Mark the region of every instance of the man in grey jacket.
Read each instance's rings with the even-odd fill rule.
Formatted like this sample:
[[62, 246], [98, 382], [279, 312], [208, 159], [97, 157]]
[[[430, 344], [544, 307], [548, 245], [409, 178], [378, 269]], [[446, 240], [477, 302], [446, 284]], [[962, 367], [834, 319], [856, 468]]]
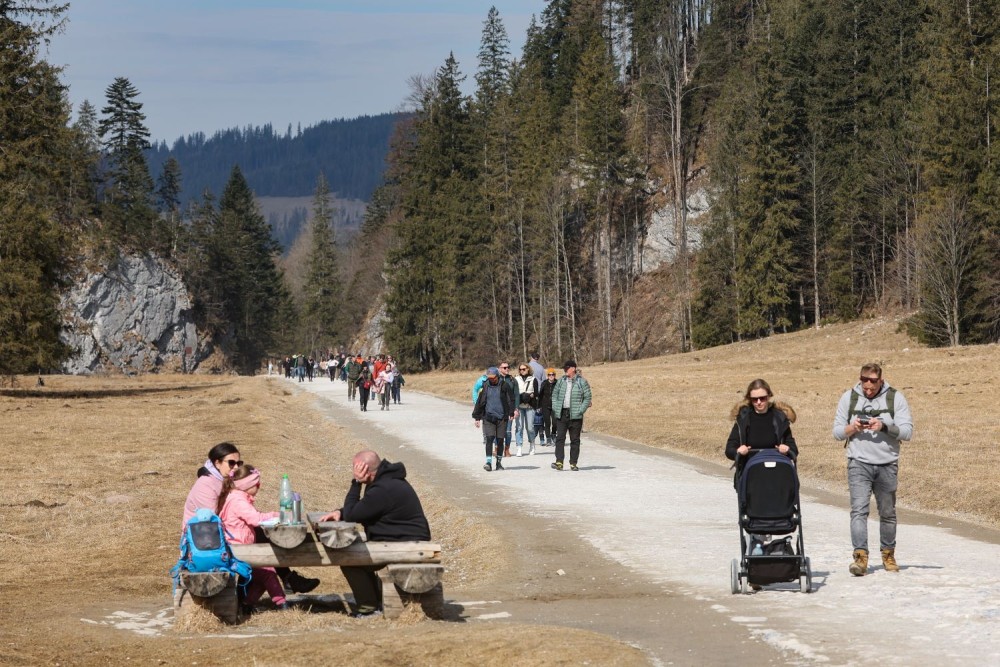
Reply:
[[883, 380], [881, 366], [875, 362], [862, 366], [858, 384], [843, 394], [838, 404], [833, 429], [834, 439], [845, 441], [848, 464], [847, 472], [851, 505], [851, 536], [854, 552], [849, 571], [856, 576], [866, 575], [868, 567], [868, 544], [867, 525], [871, 496], [875, 496], [880, 523], [880, 543], [883, 566], [888, 573], [900, 571], [895, 559], [896, 533], [896, 498], [900, 442], [912, 439], [913, 425], [910, 408], [903, 394]]

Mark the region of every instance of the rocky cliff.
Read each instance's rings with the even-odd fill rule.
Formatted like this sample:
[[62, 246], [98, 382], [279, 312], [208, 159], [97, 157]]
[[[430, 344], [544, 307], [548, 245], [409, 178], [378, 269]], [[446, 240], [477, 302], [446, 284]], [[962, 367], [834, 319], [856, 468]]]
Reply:
[[121, 372], [125, 373], [165, 371], [193, 372], [205, 354], [192, 318], [192, 303], [185, 286], [178, 274], [159, 258], [150, 255], [121, 257], [106, 269], [89, 272], [79, 278], [62, 299], [65, 327], [63, 338], [78, 353], [63, 365], [66, 373]]

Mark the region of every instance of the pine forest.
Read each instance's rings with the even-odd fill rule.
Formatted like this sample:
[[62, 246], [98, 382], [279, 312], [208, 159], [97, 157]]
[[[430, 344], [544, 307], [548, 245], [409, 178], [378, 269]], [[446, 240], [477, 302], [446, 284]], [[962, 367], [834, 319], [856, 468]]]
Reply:
[[[225, 339], [234, 369], [252, 373], [266, 355], [344, 348], [374, 324], [404, 368], [480, 367], [499, 358], [577, 358], [589, 362], [685, 351], [883, 313], [899, 314], [913, 337], [932, 346], [989, 343], [1000, 340], [1000, 184], [993, 157], [992, 63], [1000, 63], [1000, 2], [893, 0], [878, 3], [802, 0], [548, 0], [530, 23], [521, 53], [514, 53], [501, 14], [494, 8], [484, 17], [477, 62], [460, 63], [450, 55], [434, 73], [411, 77], [407, 113], [366, 118], [357, 134], [320, 143], [322, 126], [280, 136], [269, 127], [234, 130], [151, 147], [138, 88], [124, 76], [109, 83], [102, 105], [84, 102], [73, 117], [59, 70], [44, 61], [44, 44], [58, 34], [68, 6], [51, 0], [0, 4], [0, 375], [55, 367], [71, 352], [59, 341], [59, 299], [83, 247], [105, 257], [124, 252], [153, 252], [177, 266], [193, 296], [200, 328]], [[309, 182], [313, 198], [299, 284], [289, 283], [272, 230], [253, 197], [292, 188], [280, 179]], [[337, 238], [330, 201], [334, 192], [368, 201], [360, 232], [354, 238]], [[376, 160], [371, 150], [394, 123], [381, 185], [328, 166]], [[655, 225], [667, 228], [665, 261], [646, 265]], [[207, 146], [209, 155], [185, 173], [186, 152]], [[193, 201], [184, 184], [188, 178], [200, 188]]]

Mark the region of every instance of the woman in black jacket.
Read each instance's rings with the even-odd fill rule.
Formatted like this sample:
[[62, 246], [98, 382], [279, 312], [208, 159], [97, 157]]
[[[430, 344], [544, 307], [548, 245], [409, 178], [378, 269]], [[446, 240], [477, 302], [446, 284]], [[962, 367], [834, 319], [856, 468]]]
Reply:
[[[764, 379], [755, 379], [749, 385], [742, 401], [734, 407], [731, 414], [734, 424], [726, 444], [725, 455], [735, 462], [736, 472], [734, 478], [735, 486], [748, 459], [761, 449], [776, 449], [794, 460], [798, 454], [798, 449], [789, 425], [796, 420], [796, 415], [791, 406], [773, 400], [772, 390]], [[750, 547], [752, 555], [762, 554], [762, 544], [768, 536], [753, 534]]]

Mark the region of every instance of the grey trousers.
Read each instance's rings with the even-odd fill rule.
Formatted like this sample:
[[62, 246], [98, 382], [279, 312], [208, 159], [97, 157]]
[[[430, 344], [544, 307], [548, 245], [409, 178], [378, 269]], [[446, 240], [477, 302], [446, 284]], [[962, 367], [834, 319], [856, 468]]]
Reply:
[[896, 508], [896, 495], [898, 480], [898, 463], [879, 465], [865, 463], [849, 458], [847, 473], [851, 506], [851, 537], [854, 549], [868, 550], [868, 521], [871, 497], [874, 494], [880, 521], [880, 546], [884, 549], [895, 549], [897, 521]]

